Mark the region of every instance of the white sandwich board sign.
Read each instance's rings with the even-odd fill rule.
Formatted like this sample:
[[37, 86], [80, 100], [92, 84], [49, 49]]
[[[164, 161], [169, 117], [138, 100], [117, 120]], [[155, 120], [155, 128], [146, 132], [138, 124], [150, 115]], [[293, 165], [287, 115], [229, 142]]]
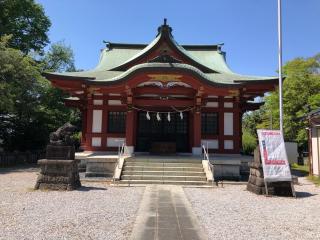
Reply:
[[260, 153], [263, 167], [264, 177], [265, 181], [268, 182], [288, 181], [292, 182], [292, 178], [286, 152], [284, 140], [282, 134], [280, 130], [268, 130], [260, 129], [257, 130], [259, 142]]

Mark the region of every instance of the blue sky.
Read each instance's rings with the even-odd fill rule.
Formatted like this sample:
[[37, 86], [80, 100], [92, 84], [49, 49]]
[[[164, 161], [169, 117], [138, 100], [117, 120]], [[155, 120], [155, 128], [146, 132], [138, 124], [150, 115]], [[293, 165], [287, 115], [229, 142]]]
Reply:
[[[148, 43], [153, 40], [157, 32], [157, 27], [162, 24], [164, 18], [168, 18], [168, 23], [173, 29], [173, 34], [176, 41], [181, 44], [206, 44], [225, 43], [223, 50], [227, 52], [227, 60], [229, 65], [235, 72], [254, 75], [276, 75], [277, 65], [277, 0], [199, 0], [195, 1], [165, 0], [158, 1], [144, 0], [119, 0], [115, 1], [99, 0], [55, 0], [35, 0], [44, 6], [46, 14], [50, 17], [52, 24], [49, 35], [52, 43], [63, 40], [74, 49], [77, 68], [86, 70], [94, 67], [98, 62], [100, 51], [104, 46], [103, 41], [131, 43]], [[320, 17], [320, 0], [283, 0], [283, 57], [285, 62], [296, 57], [308, 57], [320, 52], [320, 33], [319, 29]]]

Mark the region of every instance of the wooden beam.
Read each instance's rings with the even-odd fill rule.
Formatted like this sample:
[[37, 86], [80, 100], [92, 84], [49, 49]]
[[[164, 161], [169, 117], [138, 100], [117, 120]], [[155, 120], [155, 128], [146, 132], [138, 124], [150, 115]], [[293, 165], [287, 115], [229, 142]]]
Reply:
[[188, 96], [193, 97], [196, 91], [195, 90], [191, 88], [179, 87], [168, 88], [150, 87], [141, 87], [133, 89], [133, 94], [136, 95], [148, 94], [167, 95], [184, 95]]
[[186, 107], [193, 106], [195, 103], [193, 99], [189, 100], [171, 99], [157, 100], [159, 99], [134, 99], [133, 104], [133, 105], [138, 106], [159, 106], [168, 107], [172, 106], [177, 107]]
[[253, 111], [258, 109], [265, 103], [243, 103], [242, 105], [242, 109], [248, 111]]

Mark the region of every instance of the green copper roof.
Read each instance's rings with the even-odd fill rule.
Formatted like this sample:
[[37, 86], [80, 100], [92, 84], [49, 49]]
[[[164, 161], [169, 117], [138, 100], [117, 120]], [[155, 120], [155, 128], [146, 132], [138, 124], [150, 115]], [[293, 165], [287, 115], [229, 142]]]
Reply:
[[[126, 44], [108, 43], [108, 47], [102, 50], [99, 63], [93, 70], [78, 72], [54, 73], [46, 73], [46, 77], [66, 77], [66, 79], [84, 78], [88, 81], [98, 84], [110, 84], [126, 78], [135, 72], [144, 69], [152, 71], [155, 69], [161, 69], [168, 71], [179, 69], [183, 71], [188, 71], [213, 84], [238, 84], [241, 82], [266, 81], [275, 80], [277, 77], [264, 77], [240, 75], [233, 72], [228, 66], [225, 59], [225, 53], [220, 50], [220, 45], [207, 45], [203, 46], [199, 45], [179, 45], [173, 38], [171, 34], [171, 28], [167, 25], [163, 25], [158, 29], [159, 33], [155, 39], [148, 45], [140, 44]], [[158, 62], [138, 64], [130, 67], [129, 63], [142, 57], [157, 45], [161, 38], [165, 38], [182, 54], [192, 62], [194, 66], [188, 64], [176, 63], [158, 63]]]
[[130, 59], [142, 51], [139, 49], [120, 48], [118, 49], [104, 49], [101, 54], [99, 63], [98, 64], [94, 70], [99, 71], [107, 71], [116, 67]]

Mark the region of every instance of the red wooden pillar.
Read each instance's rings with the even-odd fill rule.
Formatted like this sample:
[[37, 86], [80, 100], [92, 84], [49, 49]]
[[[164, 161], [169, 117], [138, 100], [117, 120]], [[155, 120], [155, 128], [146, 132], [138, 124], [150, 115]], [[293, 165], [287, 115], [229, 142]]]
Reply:
[[85, 147], [86, 140], [87, 126], [87, 111], [86, 107], [83, 109], [81, 109], [82, 118], [82, 122], [81, 137], [81, 146], [84, 147]]
[[135, 109], [133, 112], [133, 120], [132, 124], [133, 128], [133, 146], [136, 146], [137, 130], [137, 112]]
[[193, 138], [194, 134], [193, 135], [194, 129], [193, 125], [194, 126], [193, 122], [194, 118], [192, 113], [191, 111], [188, 115], [189, 121], [189, 148], [192, 153], [193, 144], [194, 140]]
[[194, 112], [193, 121], [193, 147], [201, 147], [201, 113], [200, 111], [196, 111]]
[[240, 131], [240, 121], [239, 119], [240, 115], [239, 111], [235, 111], [234, 114], [234, 152], [236, 153], [240, 153], [240, 141], [241, 143], [240, 136], [241, 138]]
[[93, 101], [91, 96], [92, 95], [88, 96], [87, 106], [87, 110], [86, 133], [86, 139], [85, 150], [91, 150], [92, 146], [91, 147], [92, 130], [93, 112]]
[[199, 155], [202, 153], [201, 144], [201, 113], [200, 108], [201, 107], [197, 106], [193, 114], [193, 146], [192, 151], [193, 155]]
[[242, 109], [239, 113], [239, 119], [240, 133], [240, 137], [239, 142], [240, 150], [242, 150], [242, 137], [243, 133], [242, 128], [242, 120], [243, 114]]
[[234, 136], [234, 152], [236, 153], [240, 153], [241, 132], [240, 120], [240, 115], [239, 100], [237, 97], [236, 100], [234, 102], [234, 108], [233, 115], [234, 121], [233, 119], [234, 125], [234, 132], [233, 130]]
[[219, 111], [218, 120], [219, 121], [218, 126], [218, 151], [219, 153], [223, 153], [224, 151], [224, 97], [219, 96], [218, 101], [219, 106], [218, 107]]
[[102, 134], [101, 145], [102, 149], [107, 149], [107, 136], [108, 118], [108, 100], [104, 99], [103, 98], [103, 103], [102, 124]]
[[128, 109], [126, 116], [126, 145], [130, 147], [133, 147], [134, 143], [134, 110], [132, 109]]

